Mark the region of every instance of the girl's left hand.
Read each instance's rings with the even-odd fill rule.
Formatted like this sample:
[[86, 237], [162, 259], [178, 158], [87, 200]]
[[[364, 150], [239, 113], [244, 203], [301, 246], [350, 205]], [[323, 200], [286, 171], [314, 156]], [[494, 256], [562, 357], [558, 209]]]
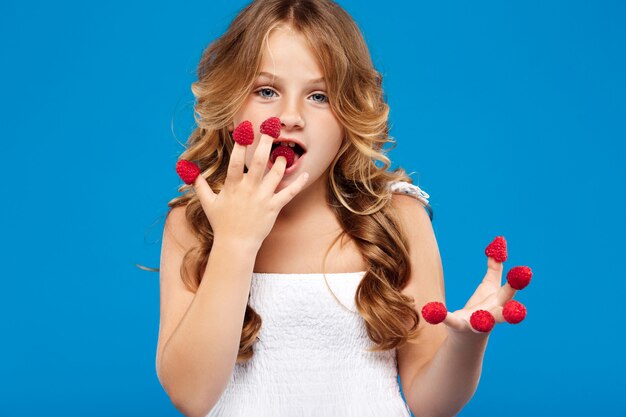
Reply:
[[[487, 249], [487, 273], [467, 303], [462, 309], [452, 312], [442, 312], [446, 315], [442, 322], [447, 326], [450, 333], [460, 336], [467, 335], [472, 333], [488, 335], [495, 324], [507, 321], [511, 323], [518, 323], [525, 317], [526, 309], [522, 304], [512, 300], [518, 289], [523, 289], [529, 282], [533, 272], [527, 267], [515, 267], [510, 270], [505, 284], [501, 287], [503, 268], [503, 263], [506, 259], [506, 243], [503, 237], [498, 237]], [[440, 303], [434, 302], [423, 307], [422, 314], [428, 323], [435, 324], [441, 320], [441, 311], [433, 313], [433, 304], [440, 304], [434, 308], [444, 308]], [[491, 253], [489, 249], [499, 238], [504, 244], [504, 248], [500, 247], [498, 253]], [[508, 311], [503, 312], [505, 306]]]

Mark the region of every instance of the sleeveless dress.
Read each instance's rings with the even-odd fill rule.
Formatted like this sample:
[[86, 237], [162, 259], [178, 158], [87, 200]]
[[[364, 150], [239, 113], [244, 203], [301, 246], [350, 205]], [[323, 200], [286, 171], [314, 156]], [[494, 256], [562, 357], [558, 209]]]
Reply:
[[[356, 309], [355, 291], [366, 271], [342, 273], [253, 273], [248, 303], [262, 318], [262, 325], [256, 342], [252, 359], [244, 363], [236, 363], [227, 387], [207, 417], [340, 417], [410, 417], [410, 411], [399, 390], [396, 349], [380, 352], [367, 352], [373, 345], [367, 334], [364, 321]], [[427, 204], [428, 195], [412, 183], [390, 183], [392, 191], [411, 195]]]

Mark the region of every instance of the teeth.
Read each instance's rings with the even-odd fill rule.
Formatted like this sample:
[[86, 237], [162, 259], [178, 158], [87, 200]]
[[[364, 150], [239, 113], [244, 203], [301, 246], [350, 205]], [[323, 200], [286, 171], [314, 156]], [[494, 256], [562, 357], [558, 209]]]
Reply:
[[283, 142], [279, 142], [278, 141], [279, 145], [286, 146], [288, 146], [292, 148], [293, 148], [297, 145], [296, 144], [292, 142], [288, 142], [282, 141]]

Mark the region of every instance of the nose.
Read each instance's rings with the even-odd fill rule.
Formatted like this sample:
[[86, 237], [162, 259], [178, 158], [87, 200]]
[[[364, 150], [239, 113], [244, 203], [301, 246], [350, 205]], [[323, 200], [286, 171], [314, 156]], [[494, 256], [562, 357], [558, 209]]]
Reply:
[[303, 128], [305, 123], [302, 115], [295, 100], [291, 100], [289, 103], [285, 104], [279, 117], [280, 118], [282, 127], [288, 130], [293, 129], [297, 127]]

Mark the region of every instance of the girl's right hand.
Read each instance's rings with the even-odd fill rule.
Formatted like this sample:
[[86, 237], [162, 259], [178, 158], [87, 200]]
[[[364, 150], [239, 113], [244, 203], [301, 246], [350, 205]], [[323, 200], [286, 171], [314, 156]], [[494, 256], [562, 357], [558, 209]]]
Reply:
[[282, 156], [278, 157], [268, 173], [264, 174], [270, 155], [273, 138], [265, 134], [261, 134], [251, 165], [244, 175], [245, 158], [247, 147], [235, 142], [229, 163], [226, 180], [222, 190], [217, 194], [212, 190], [203, 176], [199, 174], [194, 182], [194, 188], [214, 232], [215, 238], [232, 240], [259, 248], [272, 229], [281, 209], [301, 191], [308, 180], [308, 173], [301, 174], [297, 180], [276, 194], [276, 188], [283, 177], [287, 160]]

